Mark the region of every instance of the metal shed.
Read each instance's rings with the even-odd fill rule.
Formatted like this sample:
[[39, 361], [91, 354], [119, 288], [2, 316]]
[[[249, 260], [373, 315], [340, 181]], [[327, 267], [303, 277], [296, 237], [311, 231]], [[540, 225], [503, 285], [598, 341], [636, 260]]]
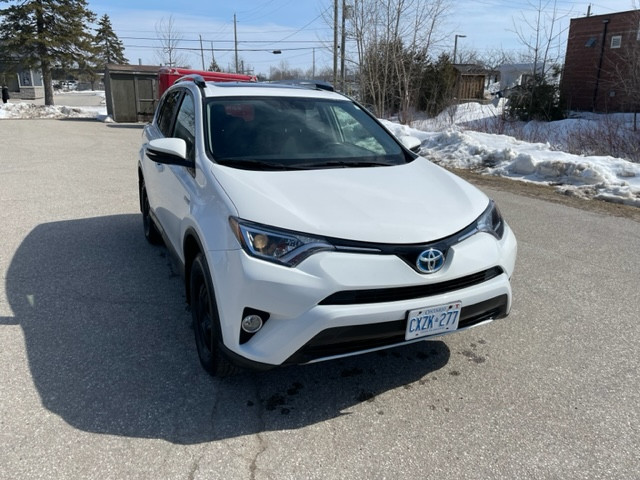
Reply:
[[117, 122], [146, 122], [152, 119], [157, 102], [158, 72], [161, 66], [135, 65], [120, 65], [108, 64], [105, 73], [105, 92], [107, 108], [107, 113]]

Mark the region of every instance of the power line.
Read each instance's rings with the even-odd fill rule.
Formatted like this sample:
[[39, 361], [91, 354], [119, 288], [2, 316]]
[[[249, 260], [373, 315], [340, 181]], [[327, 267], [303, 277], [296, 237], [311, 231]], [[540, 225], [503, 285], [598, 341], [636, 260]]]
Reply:
[[[258, 48], [254, 49], [246, 48], [238, 48], [238, 52], [272, 52], [274, 48]], [[150, 45], [139, 45], [125, 44], [126, 48], [155, 49], [153, 50], [161, 49], [162, 47]], [[316, 48], [322, 48], [317, 46], [315, 47], [292, 47], [280, 50], [284, 51], [310, 51]], [[235, 52], [235, 48], [207, 48], [204, 50], [211, 52], [211, 51], [218, 52]], [[191, 47], [175, 47], [171, 50], [178, 50], [200, 52], [201, 48]]]
[[[246, 40], [239, 40], [238, 43], [261, 43], [265, 44], [270, 43], [311, 43], [316, 44], [319, 42], [316, 40]], [[143, 40], [160, 41], [161, 39], [154, 37], [143, 37], [125, 36], [121, 36], [120, 39], [135, 40]], [[174, 39], [166, 39], [171, 41], [190, 42], [200, 42], [200, 39], [194, 39], [176, 38]], [[234, 40], [215, 40], [207, 39], [203, 38], [202, 41], [205, 42], [228, 43], [234, 43]]]

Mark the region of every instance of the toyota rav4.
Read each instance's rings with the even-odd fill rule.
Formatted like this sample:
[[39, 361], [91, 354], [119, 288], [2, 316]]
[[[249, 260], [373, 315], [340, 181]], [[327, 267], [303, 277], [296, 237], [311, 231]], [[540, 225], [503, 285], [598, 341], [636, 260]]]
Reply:
[[266, 84], [209, 83], [194, 75], [175, 83], [162, 97], [152, 123], [145, 127], [138, 165], [139, 193], [145, 237], [153, 244], [163, 241], [181, 265], [201, 365], [213, 375], [227, 375], [240, 366], [264, 369], [281, 365], [315, 362], [407, 344], [481, 325], [508, 315], [512, 303], [510, 281], [516, 258], [516, 239], [493, 201], [473, 186], [410, 150], [419, 145], [414, 138], [397, 139], [360, 104], [343, 95], [320, 87]]

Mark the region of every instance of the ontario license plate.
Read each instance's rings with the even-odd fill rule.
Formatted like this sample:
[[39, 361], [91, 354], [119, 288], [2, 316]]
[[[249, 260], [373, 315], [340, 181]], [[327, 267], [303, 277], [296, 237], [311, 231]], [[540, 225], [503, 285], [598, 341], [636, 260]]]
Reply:
[[461, 310], [461, 302], [457, 301], [452, 303], [412, 310], [408, 312], [405, 339], [408, 340], [434, 335], [457, 329]]

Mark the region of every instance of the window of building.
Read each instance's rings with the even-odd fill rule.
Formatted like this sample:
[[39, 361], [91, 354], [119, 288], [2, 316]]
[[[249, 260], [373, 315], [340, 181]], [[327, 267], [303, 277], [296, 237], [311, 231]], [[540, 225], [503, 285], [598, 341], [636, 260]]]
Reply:
[[622, 37], [621, 35], [611, 36], [611, 47], [612, 49], [621, 47], [621, 43]]
[[594, 46], [596, 42], [596, 38], [594, 37], [590, 37], [584, 46], [590, 48]]
[[637, 34], [637, 40], [640, 41], [640, 21], [639, 24]]

